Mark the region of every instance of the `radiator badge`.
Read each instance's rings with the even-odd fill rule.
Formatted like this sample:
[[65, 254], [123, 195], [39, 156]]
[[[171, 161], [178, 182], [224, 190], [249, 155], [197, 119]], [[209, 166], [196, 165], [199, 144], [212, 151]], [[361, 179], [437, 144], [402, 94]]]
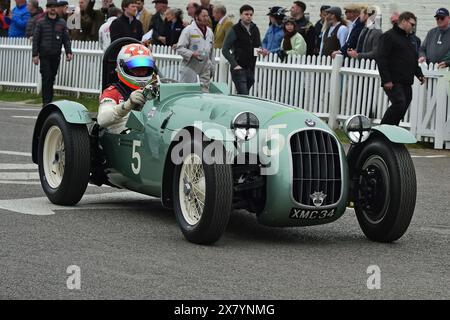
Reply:
[[314, 127], [316, 124], [316, 122], [310, 119], [306, 119], [305, 122], [305, 124], [309, 127]]
[[313, 204], [317, 207], [320, 207], [323, 203], [327, 195], [322, 192], [317, 192], [317, 191], [311, 195], [310, 194], [310, 198], [313, 200]]

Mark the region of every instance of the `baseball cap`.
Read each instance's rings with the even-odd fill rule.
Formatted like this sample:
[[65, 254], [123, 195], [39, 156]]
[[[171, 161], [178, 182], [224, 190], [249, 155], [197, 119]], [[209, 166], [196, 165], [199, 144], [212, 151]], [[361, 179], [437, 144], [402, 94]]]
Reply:
[[47, 7], [55, 6], [56, 8], [58, 5], [58, 4], [57, 0], [48, 0], [46, 6]]
[[57, 5], [58, 7], [68, 5], [68, 1], [64, 0], [58, 0], [57, 3]]
[[159, 3], [168, 4], [168, 0], [153, 0], [152, 3]]
[[436, 12], [435, 16], [433, 17], [446, 17], [450, 15], [448, 10], [445, 8], [439, 8]]
[[342, 11], [340, 7], [331, 7], [325, 11], [328, 13], [333, 14], [339, 17], [342, 16]]

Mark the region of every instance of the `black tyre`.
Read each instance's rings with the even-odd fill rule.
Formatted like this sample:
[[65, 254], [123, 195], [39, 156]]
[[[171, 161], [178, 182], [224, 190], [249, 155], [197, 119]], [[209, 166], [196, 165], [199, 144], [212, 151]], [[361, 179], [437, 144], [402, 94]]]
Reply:
[[355, 192], [355, 210], [361, 229], [369, 239], [379, 242], [392, 242], [398, 240], [406, 232], [414, 212], [416, 200], [416, 178], [414, 166], [409, 153], [404, 145], [392, 143], [386, 139], [377, 137], [364, 146], [356, 163], [357, 182]]
[[183, 162], [175, 168], [173, 187], [174, 208], [177, 220], [184, 235], [188, 241], [198, 244], [211, 244], [217, 241], [221, 236], [227, 227], [232, 208], [233, 192], [233, 184], [231, 166], [226, 164], [206, 164], [211, 162], [205, 162], [202, 153], [207, 144], [196, 140], [184, 143], [191, 148], [182, 148], [190, 151], [182, 155]]
[[60, 112], [52, 112], [44, 122], [39, 140], [38, 155], [39, 173], [42, 187], [47, 196], [52, 203], [59, 205], [74, 205], [80, 201], [87, 187], [90, 171], [90, 149], [89, 136], [86, 125], [68, 124]]

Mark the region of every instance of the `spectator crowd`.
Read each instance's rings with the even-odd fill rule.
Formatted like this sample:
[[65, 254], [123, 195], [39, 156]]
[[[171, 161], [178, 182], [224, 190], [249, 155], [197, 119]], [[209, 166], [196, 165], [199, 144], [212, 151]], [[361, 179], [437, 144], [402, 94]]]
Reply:
[[[214, 73], [213, 50], [221, 48], [224, 56], [230, 63], [232, 78], [239, 94], [247, 94], [254, 83], [254, 71], [257, 57], [276, 53], [282, 61], [289, 55], [314, 55], [335, 57], [339, 55], [356, 59], [375, 59], [379, 67], [384, 89], [397, 109], [385, 122], [396, 124], [405, 111], [410, 100], [410, 85], [414, 75], [422, 81], [423, 77], [418, 67], [420, 63], [437, 63], [442, 67], [450, 66], [450, 16], [447, 8], [438, 8], [435, 14], [436, 26], [430, 30], [423, 41], [416, 36], [417, 17], [411, 12], [394, 12], [390, 18], [393, 28], [383, 33], [379, 24], [380, 8], [375, 5], [352, 4], [341, 7], [323, 5], [320, 9], [320, 19], [314, 23], [306, 15], [307, 5], [301, 1], [294, 1], [290, 8], [275, 6], [268, 8], [267, 15], [268, 28], [264, 35], [253, 21], [254, 9], [246, 3], [239, 9], [239, 19], [233, 19], [238, 13], [229, 13], [225, 5], [220, 3], [211, 4], [211, 0], [187, 0], [186, 9], [171, 7], [168, 0], [153, 0], [154, 10], [150, 11], [145, 8], [145, 0], [123, 0], [119, 9], [111, 0], [102, 0], [100, 9], [94, 9], [95, 0], [79, 0], [78, 7], [70, 6], [66, 0], [49, 0], [44, 11], [37, 0], [15, 0], [15, 8], [0, 8], [0, 36], [33, 38], [33, 55], [38, 53], [39, 40], [46, 39], [45, 32], [55, 23], [46, 25], [44, 21], [56, 21], [61, 30], [61, 39], [57, 39], [57, 46], [66, 46], [66, 52], [70, 52], [70, 40], [99, 41], [104, 51], [112, 41], [124, 37], [131, 37], [141, 41], [147, 46], [154, 45], [170, 46], [183, 57], [181, 78], [188, 82], [200, 79], [204, 89], [208, 90], [210, 80]], [[49, 79], [54, 79], [53, 70], [45, 76]], [[50, 55], [57, 55], [61, 50], [55, 48]], [[53, 95], [48, 88], [47, 100]]]

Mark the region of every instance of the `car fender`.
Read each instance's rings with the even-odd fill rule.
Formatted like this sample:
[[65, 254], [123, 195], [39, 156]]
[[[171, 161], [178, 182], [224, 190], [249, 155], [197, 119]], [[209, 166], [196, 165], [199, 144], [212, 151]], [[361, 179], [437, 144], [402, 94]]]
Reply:
[[65, 100], [51, 103], [45, 106], [40, 112], [36, 121], [34, 129], [32, 144], [32, 158], [33, 162], [37, 164], [38, 160], [37, 157], [37, 153], [39, 142], [40, 134], [44, 123], [48, 116], [53, 112], [57, 111], [61, 112], [67, 122], [73, 124], [88, 124], [93, 122], [86, 107], [79, 103]]
[[389, 125], [378, 125], [380, 126], [376, 126], [372, 127], [372, 131], [374, 131], [378, 132], [382, 134], [390, 141], [394, 143], [411, 144], [413, 144], [417, 142], [416, 138], [415, 137], [412, 133], [405, 129], [397, 126]]

